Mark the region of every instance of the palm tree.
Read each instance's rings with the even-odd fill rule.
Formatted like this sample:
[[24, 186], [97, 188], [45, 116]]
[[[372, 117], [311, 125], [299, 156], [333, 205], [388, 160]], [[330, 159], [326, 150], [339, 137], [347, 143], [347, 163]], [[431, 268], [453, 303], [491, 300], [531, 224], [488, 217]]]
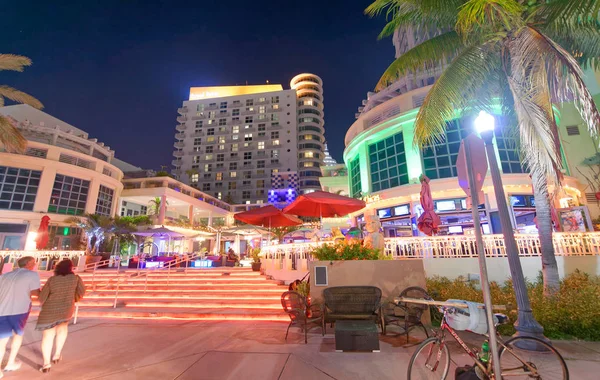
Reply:
[[189, 169], [185, 171], [186, 175], [187, 175], [190, 182], [191, 184], [192, 180], [192, 176], [199, 173], [200, 172], [196, 169]]
[[298, 230], [302, 227], [300, 226], [286, 226], [284, 227], [279, 227], [271, 228], [270, 231], [274, 236], [278, 239], [279, 243], [282, 243], [283, 238], [289, 234]]
[[[26, 140], [16, 128], [12, 120], [5, 116], [0, 115], [0, 142], [4, 147], [6, 151], [19, 153], [23, 153], [26, 148]], [[42, 109], [43, 105], [40, 101], [30, 95], [9, 86], [4, 85], [0, 85], [0, 107], [5, 106], [5, 98], [18, 103], [26, 104], [38, 109]], [[22, 72], [26, 66], [30, 66], [32, 62], [29, 58], [23, 56], [8, 54], [0, 54], [0, 71], [7, 70]]]
[[[156, 197], [152, 199], [151, 199], [149, 203], [150, 207], [150, 214], [148, 215], [159, 215], [162, 201], [161, 197]], [[168, 206], [168, 201], [165, 201], [165, 205]]]
[[87, 214], [81, 217], [70, 217], [64, 221], [82, 229], [86, 238], [86, 255], [97, 255], [101, 243], [112, 230], [113, 227], [112, 218], [95, 214]]
[[376, 90], [380, 90], [400, 76], [447, 64], [442, 74], [429, 91], [418, 113], [415, 123], [415, 144], [421, 147], [432, 145], [444, 138], [446, 122], [457, 117], [457, 112], [482, 109], [491, 113], [499, 109], [503, 117], [518, 133], [522, 165], [531, 171], [542, 251], [544, 287], [546, 294], [553, 294], [560, 284], [552, 240], [552, 227], [548, 189], [549, 182], [560, 186], [562, 178], [562, 161], [554, 104], [569, 101], [573, 102], [594, 137], [598, 135], [600, 115], [583, 80], [582, 67], [600, 68], [600, 34], [598, 23], [600, 0], [375, 0], [365, 11], [370, 17], [386, 12], [388, 21], [379, 38], [391, 35], [397, 28], [409, 28], [433, 37], [420, 43], [395, 60], [387, 69], [377, 84]]

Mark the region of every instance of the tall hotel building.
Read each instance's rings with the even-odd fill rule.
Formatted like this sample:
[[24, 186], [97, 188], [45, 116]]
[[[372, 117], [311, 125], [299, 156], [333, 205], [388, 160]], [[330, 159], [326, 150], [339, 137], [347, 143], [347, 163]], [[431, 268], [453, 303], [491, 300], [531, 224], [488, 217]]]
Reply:
[[266, 203], [269, 199], [269, 191], [280, 183], [282, 177], [287, 179], [301, 177], [290, 182], [296, 186], [295, 191], [310, 191], [319, 188], [318, 175], [324, 155], [322, 84], [320, 77], [310, 74], [301, 74], [292, 80], [291, 89], [285, 91], [281, 85], [262, 85], [197, 87], [191, 88], [189, 98], [178, 111], [175, 148], [172, 173], [180, 180], [229, 203]]

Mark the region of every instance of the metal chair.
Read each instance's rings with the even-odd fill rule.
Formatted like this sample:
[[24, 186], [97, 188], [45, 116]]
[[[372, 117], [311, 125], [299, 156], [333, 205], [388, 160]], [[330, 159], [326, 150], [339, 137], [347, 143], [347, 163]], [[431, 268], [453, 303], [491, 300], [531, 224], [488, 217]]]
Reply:
[[[408, 342], [410, 328], [421, 326], [427, 337], [429, 337], [427, 329], [423, 324], [421, 319], [423, 315], [428, 309], [428, 305], [405, 302], [401, 302], [397, 304], [392, 302], [382, 304], [380, 311], [382, 334], [386, 335], [386, 326], [394, 324], [402, 328]], [[408, 287], [400, 293], [400, 297], [415, 298], [417, 299], [432, 300], [432, 299], [425, 290], [419, 287]]]
[[291, 320], [286, 331], [285, 340], [287, 341], [289, 330], [292, 325], [297, 325], [304, 330], [305, 336], [305, 345], [307, 342], [307, 335], [310, 323], [321, 327], [323, 337], [324, 335], [324, 331], [322, 327], [322, 315], [320, 307], [316, 305], [309, 306], [305, 298], [297, 292], [293, 291], [287, 291], [281, 295], [281, 301], [284, 311], [287, 313]]

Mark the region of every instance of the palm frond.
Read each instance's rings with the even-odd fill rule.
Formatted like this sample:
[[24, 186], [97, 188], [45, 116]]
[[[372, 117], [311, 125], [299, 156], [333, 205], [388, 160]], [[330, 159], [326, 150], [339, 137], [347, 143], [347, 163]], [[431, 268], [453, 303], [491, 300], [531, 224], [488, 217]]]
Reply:
[[9, 99], [16, 102], [29, 105], [35, 108], [39, 109], [43, 109], [43, 104], [38, 100], [34, 97], [23, 92], [15, 89], [6, 85], [2, 85], [0, 88], [0, 97]]
[[524, 24], [522, 17], [523, 8], [516, 0], [470, 0], [461, 6], [457, 16], [456, 29], [459, 34], [465, 38], [469, 36], [474, 29], [499, 31], [501, 26], [506, 30], [511, 30]]
[[27, 57], [18, 55], [8, 54], [0, 54], [0, 70], [9, 70], [21, 72], [23, 71], [25, 66], [29, 66], [32, 64], [31, 60]]
[[584, 69], [590, 67], [596, 70], [600, 69], [600, 28], [596, 25], [591, 25], [588, 23], [578, 23], [567, 26], [563, 23], [553, 22], [539, 27], [540, 32], [547, 36], [571, 54]]
[[426, 69], [430, 69], [439, 63], [445, 63], [453, 56], [461, 51], [465, 47], [456, 32], [451, 31], [429, 39], [409, 50], [394, 61], [383, 74], [376, 87], [376, 92], [386, 87], [397, 78], [410, 72]]
[[492, 106], [489, 101], [494, 94], [490, 94], [484, 99], [479, 99], [475, 96], [486, 83], [497, 78], [498, 62], [497, 55], [490, 46], [485, 45], [469, 46], [459, 53], [434, 84], [427, 95], [418, 113], [415, 123], [415, 146], [420, 147], [427, 146], [443, 139], [446, 122], [457, 117], [457, 112], [461, 112], [475, 106], [486, 109]]
[[567, 25], [576, 22], [590, 22], [597, 23], [600, 16], [600, 0], [552, 0], [540, 5], [536, 12], [537, 18], [543, 18], [546, 22], [551, 23], [556, 22], [563, 23]]
[[8, 118], [0, 114], [0, 144], [4, 146], [5, 150], [9, 152], [22, 153], [26, 150], [27, 146], [27, 141], [13, 124], [13, 122]]

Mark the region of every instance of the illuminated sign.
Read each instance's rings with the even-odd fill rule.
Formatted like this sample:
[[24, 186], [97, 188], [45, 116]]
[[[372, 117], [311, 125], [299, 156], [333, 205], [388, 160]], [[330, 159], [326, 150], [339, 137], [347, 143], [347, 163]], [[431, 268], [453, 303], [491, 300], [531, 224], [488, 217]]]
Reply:
[[246, 95], [279, 91], [283, 91], [283, 87], [280, 85], [270, 85], [260, 85], [238, 86], [225, 86], [203, 87], [194, 87], [190, 88], [189, 100], [196, 100], [218, 98], [232, 96]]
[[366, 196], [362, 198], [363, 202], [364, 200], [367, 204], [380, 201], [381, 199], [380, 195], [374, 195], [372, 196]]

